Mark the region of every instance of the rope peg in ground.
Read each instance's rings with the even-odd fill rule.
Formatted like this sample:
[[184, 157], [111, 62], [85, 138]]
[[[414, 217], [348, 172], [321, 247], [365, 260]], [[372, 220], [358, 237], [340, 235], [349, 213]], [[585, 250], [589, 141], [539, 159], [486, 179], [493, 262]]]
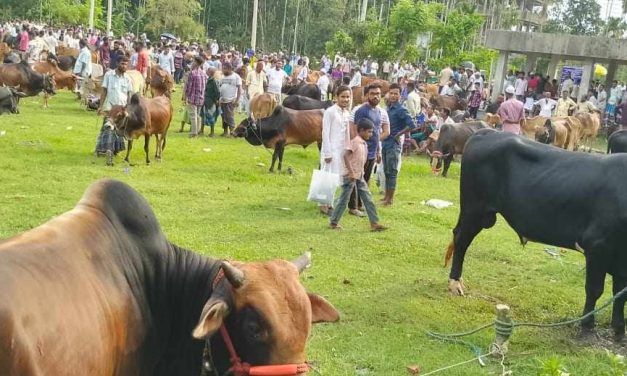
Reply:
[[509, 339], [513, 331], [514, 324], [511, 316], [510, 307], [504, 304], [496, 304], [496, 311], [497, 317], [494, 324], [496, 334], [494, 343], [499, 350], [498, 356], [503, 356], [508, 352], [508, 347]]

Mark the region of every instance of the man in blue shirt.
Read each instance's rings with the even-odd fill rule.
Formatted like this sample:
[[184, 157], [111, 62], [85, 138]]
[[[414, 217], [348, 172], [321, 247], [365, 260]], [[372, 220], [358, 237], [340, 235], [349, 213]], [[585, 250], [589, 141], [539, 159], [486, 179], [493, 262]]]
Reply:
[[[385, 139], [389, 134], [389, 122], [387, 114], [385, 110], [379, 107], [381, 96], [381, 86], [377, 82], [364, 87], [364, 97], [367, 98], [367, 102], [360, 106], [356, 111], [350, 125], [351, 130], [351, 139], [355, 137], [357, 133], [355, 124], [359, 123], [361, 119], [366, 118], [373, 122], [374, 126], [374, 131], [372, 136], [367, 142], [368, 149], [367, 160], [364, 167], [364, 181], [369, 182], [375, 163], [381, 161], [381, 151], [379, 148], [379, 141]], [[355, 190], [349, 202], [349, 213], [361, 217], [365, 216], [361, 209], [361, 202]]]
[[406, 109], [399, 102], [401, 90], [399, 84], [392, 84], [388, 93], [388, 106], [387, 111], [390, 124], [390, 136], [382, 140], [382, 156], [386, 181], [385, 188], [385, 196], [383, 202], [383, 206], [389, 206], [393, 204], [393, 199], [396, 187], [399, 163], [401, 156], [402, 148], [400, 137], [415, 128], [413, 120]]

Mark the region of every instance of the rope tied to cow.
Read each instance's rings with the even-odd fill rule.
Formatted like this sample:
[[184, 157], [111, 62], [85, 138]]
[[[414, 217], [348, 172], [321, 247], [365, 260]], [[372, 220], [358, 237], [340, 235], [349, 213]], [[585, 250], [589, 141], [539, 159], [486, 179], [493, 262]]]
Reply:
[[578, 323], [590, 317], [603, 310], [627, 293], [627, 286], [625, 288], [613, 296], [600, 306], [586, 314], [574, 319], [551, 323], [538, 323], [524, 322], [504, 321], [496, 319], [492, 322], [468, 331], [456, 333], [439, 333], [431, 331], [426, 331], [427, 335], [438, 339], [449, 338], [458, 338], [468, 336], [494, 326], [496, 334], [509, 338], [513, 333], [515, 327], [526, 327], [549, 328], [564, 326]]

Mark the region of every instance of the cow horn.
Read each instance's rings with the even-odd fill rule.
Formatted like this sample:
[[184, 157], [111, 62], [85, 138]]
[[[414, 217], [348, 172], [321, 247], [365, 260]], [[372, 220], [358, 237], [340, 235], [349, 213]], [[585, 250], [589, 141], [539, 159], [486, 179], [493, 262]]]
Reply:
[[222, 263], [222, 269], [227, 279], [231, 284], [236, 289], [242, 286], [245, 280], [244, 272], [224, 260]]
[[292, 262], [296, 267], [298, 269], [299, 273], [302, 273], [305, 269], [309, 267], [311, 263], [311, 253], [310, 251], [306, 251], [305, 253], [293, 261]]

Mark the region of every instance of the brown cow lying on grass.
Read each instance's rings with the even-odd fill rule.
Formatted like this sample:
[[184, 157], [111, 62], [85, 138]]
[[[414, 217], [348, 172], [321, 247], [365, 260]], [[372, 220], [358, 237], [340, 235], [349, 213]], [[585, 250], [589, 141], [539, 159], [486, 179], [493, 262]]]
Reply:
[[119, 134], [124, 135], [128, 141], [127, 153], [124, 161], [129, 162], [129, 156], [132, 148], [133, 140], [143, 135], [145, 139], [144, 149], [146, 157], [146, 163], [150, 165], [149, 152], [149, 143], [151, 134], [156, 136], [156, 146], [155, 159], [160, 162], [162, 158], [162, 152], [166, 145], [166, 136], [172, 117], [173, 111], [171, 103], [169, 99], [163, 96], [150, 99], [141, 97], [137, 94], [133, 94], [130, 102], [126, 107], [117, 105], [112, 107], [109, 117]]
[[318, 144], [318, 148], [320, 149], [322, 138], [322, 122], [324, 110], [292, 110], [281, 106], [277, 106], [272, 115], [266, 118], [254, 120], [250, 118], [243, 120], [233, 133], [234, 137], [243, 137], [253, 146], [263, 145], [267, 148], [273, 148], [274, 150], [270, 172], [274, 172], [274, 165], [278, 158], [278, 170], [281, 171], [282, 166], [283, 154], [285, 145], [293, 144], [305, 147], [315, 142]]

